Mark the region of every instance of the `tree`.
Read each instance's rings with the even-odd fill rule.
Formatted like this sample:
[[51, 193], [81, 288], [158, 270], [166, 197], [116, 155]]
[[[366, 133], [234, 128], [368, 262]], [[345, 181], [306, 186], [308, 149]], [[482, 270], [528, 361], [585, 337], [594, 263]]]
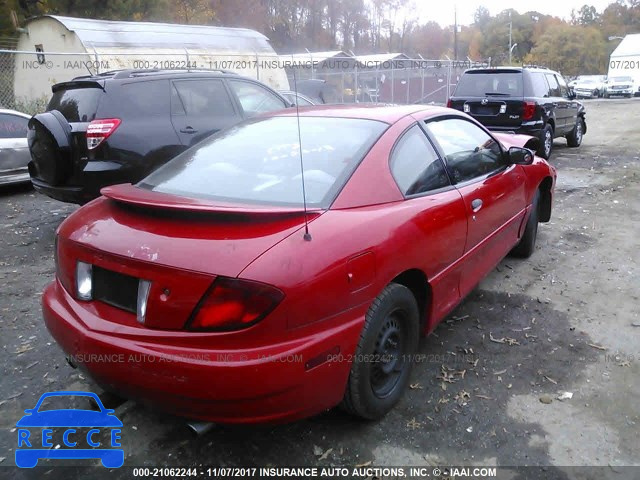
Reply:
[[525, 60], [527, 62], [546, 66], [560, 71], [565, 75], [571, 76], [585, 74], [605, 74], [608, 61], [607, 46], [599, 30], [593, 27], [574, 26], [565, 24], [550, 27], [540, 39]]
[[576, 12], [572, 10], [572, 23], [574, 24], [586, 26], [599, 24], [600, 17], [595, 7], [590, 5], [584, 5]]

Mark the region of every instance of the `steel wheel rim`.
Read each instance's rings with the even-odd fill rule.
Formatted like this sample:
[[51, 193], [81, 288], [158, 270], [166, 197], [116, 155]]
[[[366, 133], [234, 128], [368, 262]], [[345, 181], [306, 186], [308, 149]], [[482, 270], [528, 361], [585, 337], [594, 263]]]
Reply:
[[582, 138], [582, 122], [579, 121], [576, 126], [576, 139], [579, 144]]
[[407, 343], [406, 324], [403, 312], [396, 310], [387, 316], [378, 334], [375, 345], [370, 373], [370, 382], [373, 393], [379, 398], [385, 398], [391, 394], [401, 379], [406, 364], [405, 351]]
[[548, 130], [545, 134], [545, 143], [544, 141], [545, 149], [545, 154], [548, 156], [551, 150], [552, 140], [551, 134]]

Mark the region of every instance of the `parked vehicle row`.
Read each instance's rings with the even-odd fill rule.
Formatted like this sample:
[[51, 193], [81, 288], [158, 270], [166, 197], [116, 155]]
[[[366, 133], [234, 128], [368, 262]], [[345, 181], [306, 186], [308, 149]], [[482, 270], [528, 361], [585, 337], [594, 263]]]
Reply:
[[[305, 91], [276, 92], [257, 81], [222, 72], [119, 71], [56, 84], [47, 111], [29, 120], [30, 176], [36, 189], [58, 199], [87, 204], [72, 214], [57, 228], [55, 246], [56, 277], [42, 295], [45, 324], [64, 351], [103, 388], [123, 397], [146, 401], [168, 412], [202, 420], [233, 423], [282, 422], [310, 416], [339, 404], [356, 416], [375, 420], [390, 411], [406, 391], [419, 336], [430, 332], [507, 253], [526, 258], [535, 251], [538, 223], [550, 221], [556, 176], [555, 169], [533, 153], [541, 141], [506, 128], [493, 133], [464, 112], [429, 106], [302, 106], [326, 101], [327, 86], [320, 82], [304, 83]], [[539, 101], [530, 122], [556, 122], [554, 132], [569, 131], [568, 124], [584, 117], [584, 111], [563, 106], [545, 113], [542, 97], [531, 97], [527, 90], [538, 71], [469, 71], [473, 84], [461, 82], [462, 88], [481, 88], [488, 102], [470, 100], [462, 109], [482, 118], [481, 107], [500, 102], [495, 116]], [[117, 363], [92, 360], [95, 351], [134, 360]], [[564, 81], [553, 73], [541, 72], [546, 88]]]

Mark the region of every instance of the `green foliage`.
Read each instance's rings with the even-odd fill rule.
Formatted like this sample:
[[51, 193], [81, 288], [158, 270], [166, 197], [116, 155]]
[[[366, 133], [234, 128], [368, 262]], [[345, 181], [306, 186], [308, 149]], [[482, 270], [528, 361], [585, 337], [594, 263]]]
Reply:
[[545, 32], [527, 57], [526, 62], [545, 66], [558, 70], [566, 76], [571, 76], [583, 74], [606, 74], [608, 59], [607, 46], [599, 30], [594, 27], [586, 27], [563, 24], [551, 27]]

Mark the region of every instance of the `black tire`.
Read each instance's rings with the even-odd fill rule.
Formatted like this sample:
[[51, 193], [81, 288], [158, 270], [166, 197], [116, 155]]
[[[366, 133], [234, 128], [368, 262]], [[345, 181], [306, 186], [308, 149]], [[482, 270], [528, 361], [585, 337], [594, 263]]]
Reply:
[[534, 253], [538, 229], [539, 209], [539, 203], [540, 191], [537, 190], [532, 203], [531, 212], [526, 224], [524, 233], [519, 242], [511, 251], [511, 256], [522, 258], [528, 258]]
[[374, 301], [366, 315], [365, 322], [352, 364], [346, 390], [341, 406], [350, 414], [369, 420], [379, 419], [391, 410], [401, 398], [408, 386], [413, 357], [417, 349], [419, 336], [419, 314], [417, 302], [411, 291], [402, 285], [391, 282]]
[[553, 140], [554, 136], [553, 129], [550, 124], [546, 124], [540, 135], [540, 145], [538, 149], [537, 155], [545, 159], [549, 159], [553, 148]]
[[566, 136], [567, 140], [567, 145], [574, 148], [579, 147], [582, 142], [584, 131], [584, 120], [582, 117], [578, 117], [576, 124], [573, 129], [571, 133]]
[[609, 94], [605, 92], [603, 96], [605, 99], [606, 99], [610, 98]]
[[600, 93], [598, 89], [595, 89], [593, 92], [593, 96], [594, 98], [598, 98], [600, 95]]

